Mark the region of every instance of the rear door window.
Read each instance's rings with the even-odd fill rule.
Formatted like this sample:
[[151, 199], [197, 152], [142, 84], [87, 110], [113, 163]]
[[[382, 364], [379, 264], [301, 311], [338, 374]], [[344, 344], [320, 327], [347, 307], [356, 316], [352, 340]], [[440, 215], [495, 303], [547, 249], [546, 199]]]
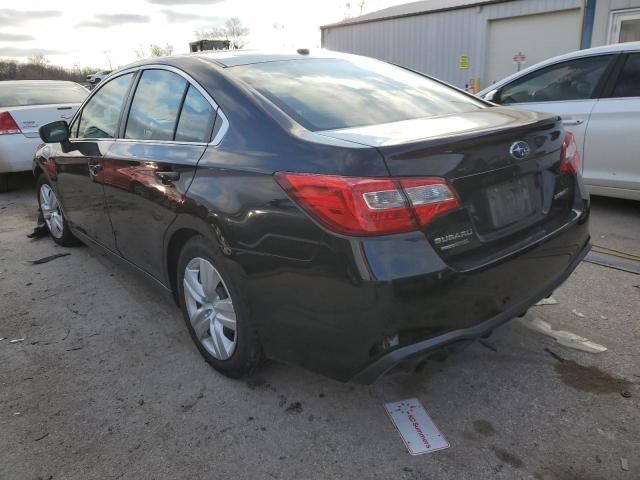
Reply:
[[261, 93], [292, 118], [309, 130], [324, 130], [364, 126], [441, 115], [478, 110], [484, 107], [484, 103], [472, 97], [417, 73], [372, 59], [303, 59], [299, 60], [266, 62], [228, 68], [251, 87]]
[[613, 57], [609, 55], [604, 55], [577, 59], [553, 65], [534, 72], [512, 82], [501, 89], [499, 101], [504, 105], [516, 103], [526, 103], [560, 101], [568, 101], [590, 99], [595, 91]]
[[134, 95], [126, 125], [125, 138], [131, 139], [168, 141], [173, 140], [181, 104], [187, 85], [186, 79], [170, 71], [149, 69], [143, 72]]
[[120, 115], [133, 78], [134, 73], [129, 73], [115, 78], [106, 83], [87, 103], [84, 107], [81, 113], [77, 137], [79, 138], [116, 138]]
[[210, 141], [211, 133], [215, 116], [215, 112], [212, 106], [200, 92], [193, 86], [189, 86], [180, 115], [176, 131], [175, 140], [189, 142], [202, 142], [206, 143]]
[[633, 53], [628, 56], [625, 62], [625, 64], [616, 82], [612, 95], [612, 97], [640, 97], [640, 53]]

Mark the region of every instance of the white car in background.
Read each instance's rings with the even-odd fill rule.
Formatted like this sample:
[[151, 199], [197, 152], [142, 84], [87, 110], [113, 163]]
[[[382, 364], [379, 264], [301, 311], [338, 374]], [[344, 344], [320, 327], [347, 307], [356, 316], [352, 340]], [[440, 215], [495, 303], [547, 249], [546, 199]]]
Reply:
[[539, 63], [506, 78], [481, 91], [478, 95], [495, 103], [521, 109], [553, 113], [562, 117], [565, 128], [574, 134], [582, 159], [584, 181], [591, 193], [597, 195], [640, 200], [640, 42], [631, 42], [577, 51], [559, 56]]
[[87, 75], [86, 79], [87, 83], [94, 85], [100, 82], [106, 78], [111, 72], [111, 70], [107, 70], [109, 71], [100, 71], [93, 74]]
[[31, 171], [32, 161], [37, 147], [42, 143], [38, 132], [39, 126], [58, 120], [70, 121], [80, 105], [88, 95], [89, 91], [77, 83], [67, 81], [19, 80], [17, 81], [0, 81], [0, 192], [7, 191], [9, 172]]

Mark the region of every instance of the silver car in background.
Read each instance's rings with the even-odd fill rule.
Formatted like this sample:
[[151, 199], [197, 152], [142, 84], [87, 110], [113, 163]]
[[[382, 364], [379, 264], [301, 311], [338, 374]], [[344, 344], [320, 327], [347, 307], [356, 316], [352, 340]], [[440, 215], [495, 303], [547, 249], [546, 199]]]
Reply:
[[574, 135], [582, 161], [584, 182], [592, 194], [636, 200], [640, 200], [640, 56], [640, 42], [630, 42], [576, 51], [543, 61], [493, 84], [477, 94], [485, 99], [509, 107], [556, 114], [562, 117], [564, 127]]
[[76, 83], [68, 81], [30, 80], [17, 80], [15, 81], [0, 81], [0, 192], [7, 191], [9, 173], [30, 170], [35, 151], [41, 142], [38, 132], [39, 126], [58, 120], [69, 121], [89, 93], [87, 89]]

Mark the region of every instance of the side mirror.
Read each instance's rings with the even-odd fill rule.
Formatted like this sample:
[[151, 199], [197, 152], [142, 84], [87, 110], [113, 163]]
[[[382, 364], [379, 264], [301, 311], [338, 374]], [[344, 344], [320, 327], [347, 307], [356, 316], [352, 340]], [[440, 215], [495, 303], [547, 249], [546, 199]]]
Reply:
[[494, 89], [485, 94], [484, 99], [488, 101], [495, 102], [498, 100], [498, 89]]
[[69, 137], [69, 127], [66, 121], [56, 121], [44, 125], [39, 128], [39, 135], [42, 140], [46, 143], [64, 143], [68, 141]]

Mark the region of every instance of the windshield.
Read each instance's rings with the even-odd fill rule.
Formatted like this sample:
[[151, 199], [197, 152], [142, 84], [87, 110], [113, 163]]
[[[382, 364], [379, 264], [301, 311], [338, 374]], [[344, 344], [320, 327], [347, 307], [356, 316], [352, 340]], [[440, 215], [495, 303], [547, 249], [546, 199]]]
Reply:
[[3, 84], [0, 81], [0, 107], [54, 104], [81, 103], [88, 96], [88, 91], [80, 85], [70, 82], [49, 83], [31, 82]]
[[309, 130], [327, 130], [371, 125], [418, 118], [471, 111], [483, 108], [483, 103], [429, 78], [402, 68], [371, 59], [308, 59], [302, 60], [269, 62], [233, 67], [232, 71], [253, 88], [265, 96], [295, 120]]

